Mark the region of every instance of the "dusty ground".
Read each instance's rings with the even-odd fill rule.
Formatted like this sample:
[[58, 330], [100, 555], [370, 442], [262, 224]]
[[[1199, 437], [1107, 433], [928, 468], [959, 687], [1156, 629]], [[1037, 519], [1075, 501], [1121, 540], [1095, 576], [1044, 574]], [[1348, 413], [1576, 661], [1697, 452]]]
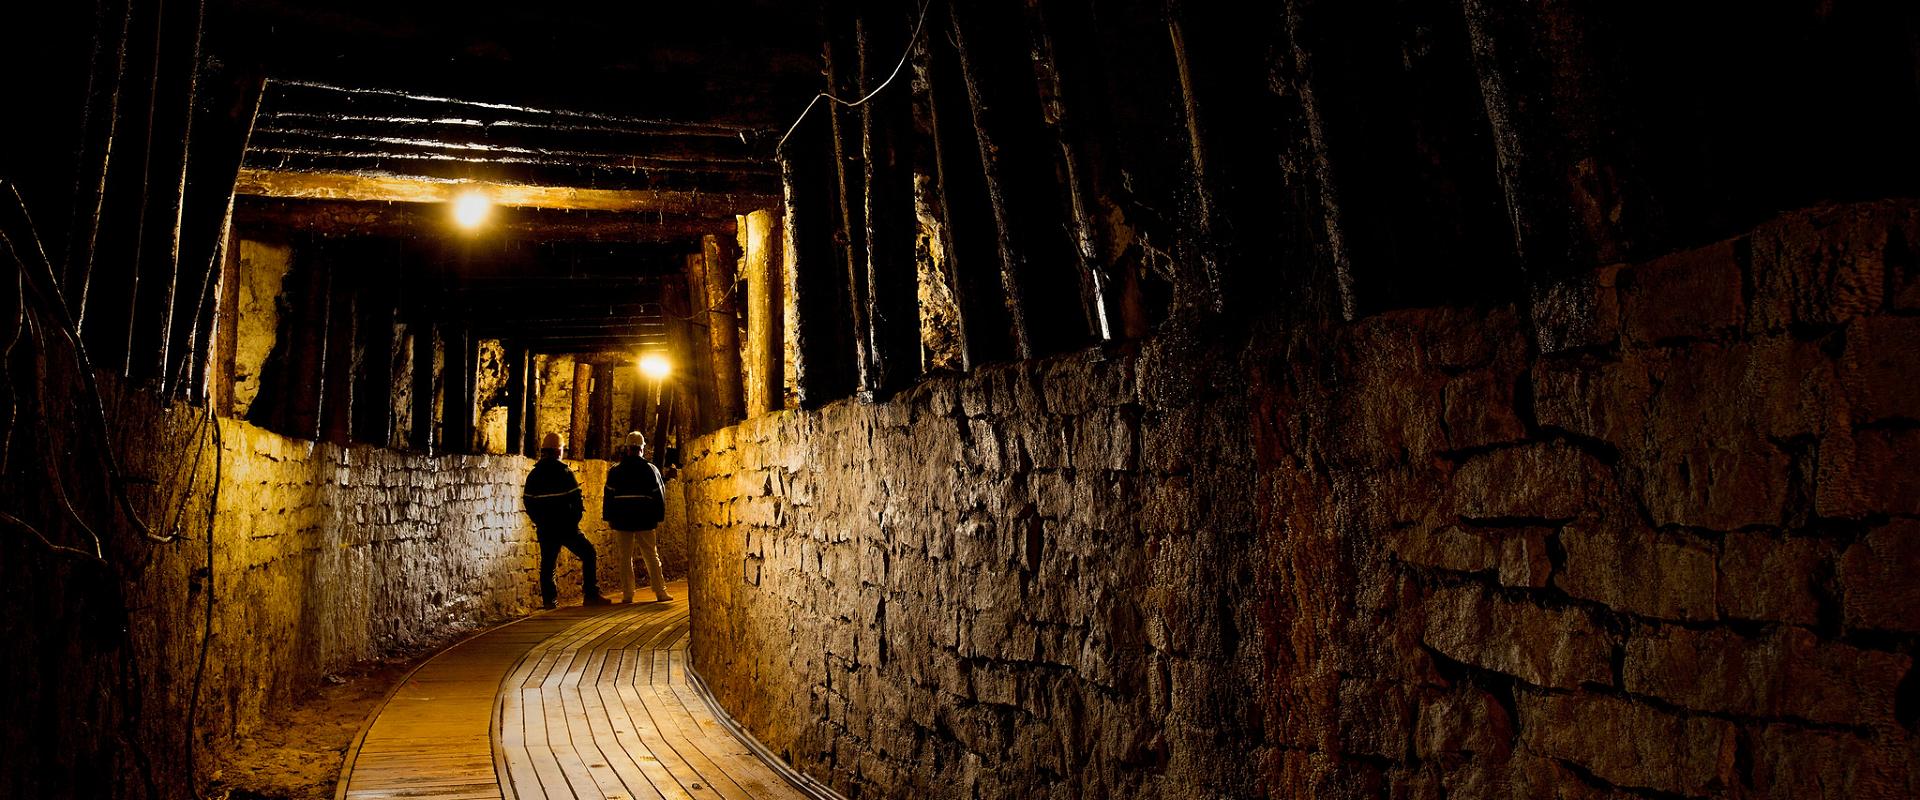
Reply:
[[393, 686], [421, 662], [472, 632], [462, 631], [418, 651], [362, 663], [333, 676], [266, 721], [261, 728], [220, 756], [207, 787], [207, 797], [228, 800], [333, 800], [345, 752], [365, 720]]

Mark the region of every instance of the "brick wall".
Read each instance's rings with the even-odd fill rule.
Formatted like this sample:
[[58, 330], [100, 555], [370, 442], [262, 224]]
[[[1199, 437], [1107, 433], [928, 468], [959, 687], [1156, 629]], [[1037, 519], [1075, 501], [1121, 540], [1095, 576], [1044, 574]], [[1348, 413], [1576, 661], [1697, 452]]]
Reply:
[[696, 664], [726, 706], [778, 752], [852, 796], [1910, 797], [1919, 794], [1920, 470], [1909, 456], [1920, 442], [1920, 205], [1875, 203], [1791, 213], [1740, 237], [1540, 290], [1531, 308], [1401, 310], [1326, 329], [1168, 330], [1133, 353], [1094, 352], [931, 379], [887, 403], [764, 416], [693, 443], [688, 471]]

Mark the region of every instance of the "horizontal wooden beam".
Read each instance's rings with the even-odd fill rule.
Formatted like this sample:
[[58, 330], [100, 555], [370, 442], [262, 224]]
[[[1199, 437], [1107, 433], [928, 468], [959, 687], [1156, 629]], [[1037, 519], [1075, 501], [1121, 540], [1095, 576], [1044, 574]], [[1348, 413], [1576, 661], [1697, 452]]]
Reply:
[[249, 168], [241, 170], [235, 190], [238, 195], [299, 199], [419, 203], [447, 203], [465, 191], [483, 192], [496, 206], [626, 212], [651, 212], [698, 216], [732, 216], [757, 209], [777, 207], [781, 199], [776, 194], [703, 192], [687, 190], [618, 190], [434, 178], [373, 173], [299, 172]]
[[[235, 206], [235, 224], [243, 230], [278, 230], [316, 233], [408, 237], [448, 236], [455, 231], [446, 209], [423, 204], [247, 198]], [[737, 225], [733, 217], [666, 216], [655, 214], [599, 213], [526, 208], [522, 209], [498, 209], [481, 233], [467, 234], [539, 242], [588, 242], [621, 243], [695, 242], [705, 234], [731, 234]]]

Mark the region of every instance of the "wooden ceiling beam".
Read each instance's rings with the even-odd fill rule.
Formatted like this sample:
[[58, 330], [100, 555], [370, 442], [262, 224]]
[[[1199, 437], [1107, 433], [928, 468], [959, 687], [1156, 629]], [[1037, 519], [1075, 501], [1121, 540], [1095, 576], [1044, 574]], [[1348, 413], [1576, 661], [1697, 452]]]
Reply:
[[622, 212], [650, 212], [703, 217], [730, 217], [756, 209], [777, 207], [781, 201], [777, 193], [705, 192], [694, 190], [621, 190], [432, 178], [373, 173], [319, 172], [295, 172], [247, 168], [240, 171], [235, 190], [238, 195], [295, 199], [374, 202], [447, 203], [463, 191], [482, 191], [496, 206]]
[[[417, 203], [387, 203], [298, 200], [280, 201], [250, 197], [235, 205], [235, 224], [244, 230], [268, 230], [347, 235], [380, 235], [400, 238], [446, 236], [456, 233], [444, 209]], [[461, 236], [482, 236], [540, 242], [651, 243], [694, 242], [706, 234], [731, 235], [737, 226], [733, 217], [706, 218], [689, 216], [646, 214], [583, 213], [534, 209], [498, 209], [483, 231]]]

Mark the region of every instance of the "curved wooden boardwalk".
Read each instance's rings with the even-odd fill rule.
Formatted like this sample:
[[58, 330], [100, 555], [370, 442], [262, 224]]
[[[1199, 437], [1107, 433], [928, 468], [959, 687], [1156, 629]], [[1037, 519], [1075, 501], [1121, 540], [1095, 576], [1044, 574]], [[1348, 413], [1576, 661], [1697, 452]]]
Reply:
[[422, 665], [385, 701], [348, 755], [337, 795], [344, 800], [640, 800], [644, 798], [713, 798], [717, 800], [806, 797], [716, 719], [686, 674], [688, 615], [685, 584], [675, 584], [673, 602], [559, 609], [487, 631], [449, 648]]

